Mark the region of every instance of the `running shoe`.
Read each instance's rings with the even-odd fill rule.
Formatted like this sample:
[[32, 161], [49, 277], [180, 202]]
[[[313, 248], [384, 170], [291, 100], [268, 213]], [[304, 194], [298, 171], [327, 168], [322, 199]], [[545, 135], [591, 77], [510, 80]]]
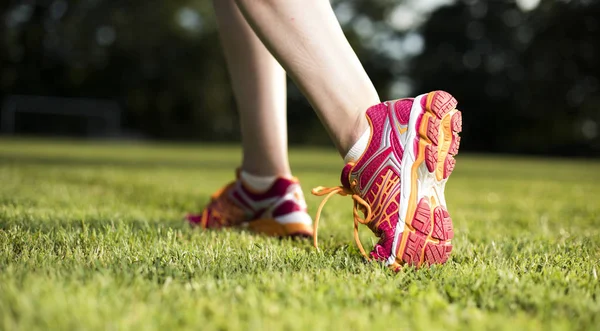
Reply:
[[[371, 130], [370, 140], [365, 151], [357, 161], [346, 164], [342, 171], [341, 186], [332, 188], [318, 187], [311, 192], [319, 196], [326, 196], [319, 207], [315, 221], [314, 244], [317, 248], [317, 226], [325, 202], [334, 194], [351, 196], [354, 201], [354, 236], [359, 249], [366, 259], [381, 261], [394, 270], [398, 270], [405, 265], [416, 266], [446, 263], [453, 248], [450, 240], [454, 237], [452, 220], [448, 212], [444, 192], [446, 183], [455, 166], [455, 156], [459, 148], [462, 123], [461, 112], [456, 109], [457, 101], [448, 92], [435, 91], [417, 97], [384, 102], [368, 109], [366, 114]], [[369, 227], [380, 240], [367, 255], [358, 237], [358, 223]]]
[[311, 237], [313, 233], [312, 220], [307, 213], [307, 207], [299, 181], [295, 178], [277, 178], [269, 189], [261, 192], [254, 190], [244, 183], [238, 174], [237, 179], [213, 194], [210, 201], [201, 214], [190, 214], [186, 218], [191, 224], [207, 229], [218, 229], [228, 227], [238, 227], [245, 228], [258, 233], [279, 237], [295, 236], [306, 237]]

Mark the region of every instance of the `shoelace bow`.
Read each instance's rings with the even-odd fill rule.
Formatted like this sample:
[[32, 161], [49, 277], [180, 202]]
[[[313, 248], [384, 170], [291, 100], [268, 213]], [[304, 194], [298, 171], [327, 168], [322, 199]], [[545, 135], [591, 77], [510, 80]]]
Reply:
[[[354, 239], [361, 253], [367, 260], [371, 260], [363, 247], [359, 237], [358, 228], [358, 223], [369, 226], [372, 219], [372, 213], [370, 205], [361, 197], [352, 190], [342, 186], [333, 187], [329, 188], [320, 186], [312, 189], [312, 194], [316, 196], [325, 196], [320, 204], [318, 208], [313, 227], [314, 232], [313, 243], [314, 247], [318, 249], [317, 239], [318, 227], [321, 213], [324, 206], [330, 197], [337, 194], [343, 196], [351, 196], [354, 203], [353, 209], [354, 221]], [[362, 210], [365, 215], [364, 219], [360, 217], [359, 212], [360, 206], [365, 210]], [[353, 188], [357, 183], [352, 183]]]

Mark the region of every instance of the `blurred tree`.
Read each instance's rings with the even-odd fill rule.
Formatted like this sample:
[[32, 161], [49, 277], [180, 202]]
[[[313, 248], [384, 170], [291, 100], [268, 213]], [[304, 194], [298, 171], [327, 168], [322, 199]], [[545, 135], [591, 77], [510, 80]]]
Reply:
[[587, 1], [558, 2], [544, 2], [533, 11], [524, 12], [512, 1], [468, 1], [438, 10], [422, 29], [426, 41], [425, 52], [411, 65], [411, 76], [415, 78], [417, 90], [445, 89], [451, 91], [459, 99], [464, 110], [464, 127], [463, 140], [469, 148], [480, 151], [596, 155], [600, 153], [597, 125], [598, 121], [600, 64], [596, 60], [600, 48], [599, 27], [600, 3]]

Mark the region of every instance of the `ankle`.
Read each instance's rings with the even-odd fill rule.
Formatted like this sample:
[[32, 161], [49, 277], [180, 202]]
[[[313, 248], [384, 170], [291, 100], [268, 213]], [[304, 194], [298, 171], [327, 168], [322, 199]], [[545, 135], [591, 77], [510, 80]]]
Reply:
[[366, 149], [371, 133], [371, 129], [366, 118], [365, 113], [361, 113], [356, 120], [353, 129], [349, 135], [348, 141], [350, 142], [344, 150], [343, 150], [342, 154], [345, 163], [357, 161], [356, 160], [363, 154]]
[[367, 128], [359, 138], [352, 146], [349, 150], [344, 157], [344, 163], [348, 163], [357, 161], [366, 149], [368, 144], [371, 133], [370, 128]]

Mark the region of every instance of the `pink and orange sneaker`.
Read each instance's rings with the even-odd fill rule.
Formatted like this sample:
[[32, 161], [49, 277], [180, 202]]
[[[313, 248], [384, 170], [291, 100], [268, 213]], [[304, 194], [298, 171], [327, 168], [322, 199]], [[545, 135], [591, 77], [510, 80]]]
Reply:
[[[316, 230], [323, 205], [334, 194], [351, 195], [354, 201], [354, 237], [361, 252], [368, 260], [373, 259], [383, 262], [395, 271], [404, 265], [419, 266], [446, 262], [452, 249], [453, 227], [444, 196], [445, 184], [455, 165], [454, 155], [458, 153], [462, 123], [461, 112], [456, 109], [457, 102], [448, 92], [435, 91], [414, 98], [384, 102], [368, 109], [366, 114], [371, 130], [370, 140], [365, 151], [357, 161], [346, 164], [341, 175], [342, 186], [331, 188], [318, 187], [313, 190], [314, 195], [326, 195], [318, 210], [314, 225]], [[380, 239], [368, 256], [358, 238], [358, 223], [367, 225]], [[314, 243], [317, 247], [317, 236], [315, 231]], [[359, 211], [363, 213], [364, 219], [359, 215]]]
[[244, 183], [238, 174], [237, 179], [212, 195], [210, 201], [201, 214], [191, 214], [186, 217], [190, 224], [199, 226], [203, 228], [215, 229], [227, 227], [238, 227], [245, 228], [258, 233], [280, 237], [292, 236], [309, 237], [313, 236], [312, 219], [307, 213], [307, 207], [301, 187], [296, 178], [277, 178], [270, 188], [262, 192], [254, 191]]

